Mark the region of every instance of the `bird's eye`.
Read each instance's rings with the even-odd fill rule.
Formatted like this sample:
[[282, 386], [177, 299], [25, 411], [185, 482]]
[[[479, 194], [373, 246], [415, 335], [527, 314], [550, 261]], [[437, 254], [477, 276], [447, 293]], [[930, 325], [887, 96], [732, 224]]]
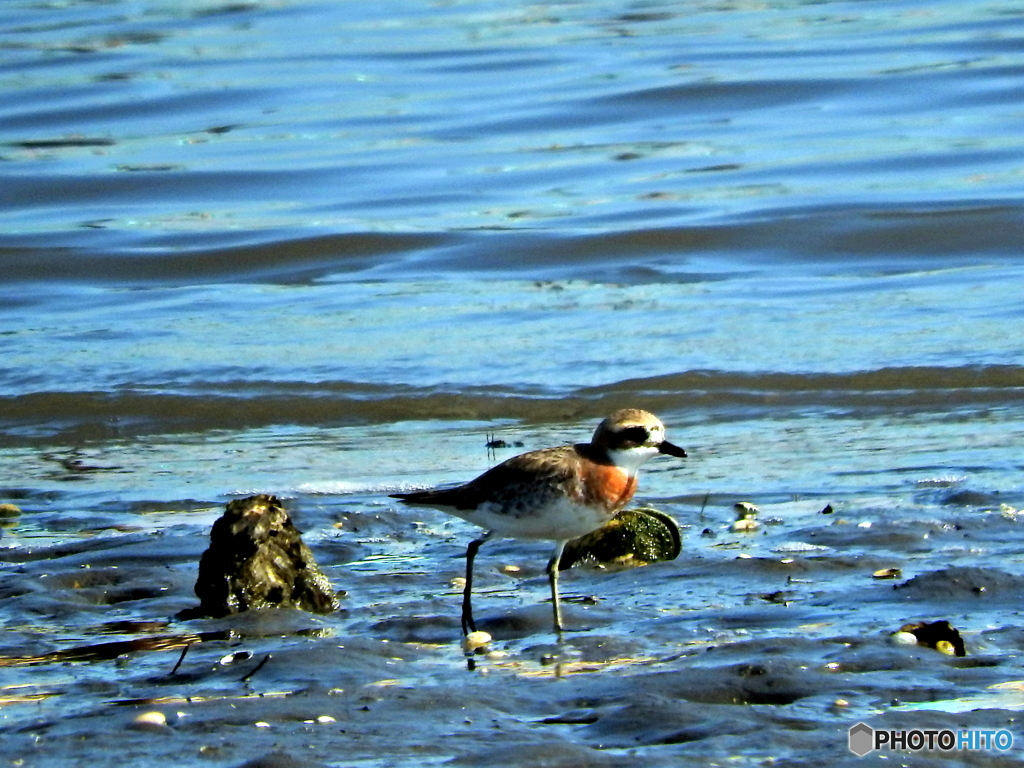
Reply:
[[621, 430], [616, 436], [616, 442], [620, 448], [629, 448], [644, 444], [648, 441], [650, 435], [647, 429], [642, 426], [634, 426]]

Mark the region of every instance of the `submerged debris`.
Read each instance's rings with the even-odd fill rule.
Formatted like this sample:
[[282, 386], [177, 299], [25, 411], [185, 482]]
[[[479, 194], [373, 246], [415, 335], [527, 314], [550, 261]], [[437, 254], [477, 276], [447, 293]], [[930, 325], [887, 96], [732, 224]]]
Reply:
[[338, 599], [327, 578], [319, 569], [312, 554], [277, 498], [268, 494], [229, 502], [224, 514], [212, 526], [210, 546], [201, 557], [195, 591], [201, 602], [199, 607], [180, 612], [179, 618], [218, 617], [255, 608], [276, 607], [292, 607], [320, 614], [328, 613], [338, 608]]
[[675, 559], [681, 551], [681, 533], [677, 522], [670, 516], [652, 508], [637, 508], [619, 513], [611, 522], [599, 529], [569, 542], [566, 546], [561, 559], [560, 570], [565, 570], [580, 562], [637, 566], [655, 562]]
[[7, 527], [15, 527], [21, 514], [21, 510], [17, 505], [10, 503], [0, 503], [0, 528]]
[[[946, 619], [933, 622], [920, 622], [905, 624], [893, 636], [895, 641], [902, 644], [914, 644], [938, 650], [948, 655], [959, 656], [966, 656], [965, 644], [958, 630], [951, 626]], [[914, 643], [910, 642], [910, 637], [914, 638]]]
[[752, 532], [758, 528], [760, 523], [755, 519], [760, 510], [757, 506], [749, 502], [739, 502], [734, 504], [733, 508], [737, 515], [737, 519], [732, 525], [732, 530], [736, 532]]

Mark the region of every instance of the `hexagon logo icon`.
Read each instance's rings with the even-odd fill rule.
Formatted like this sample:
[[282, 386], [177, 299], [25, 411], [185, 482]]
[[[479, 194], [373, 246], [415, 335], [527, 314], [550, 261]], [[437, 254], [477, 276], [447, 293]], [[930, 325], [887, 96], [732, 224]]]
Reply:
[[873, 750], [874, 736], [874, 731], [872, 727], [862, 722], [861, 721], [849, 728], [848, 737], [848, 745], [851, 752], [860, 757], [864, 756]]

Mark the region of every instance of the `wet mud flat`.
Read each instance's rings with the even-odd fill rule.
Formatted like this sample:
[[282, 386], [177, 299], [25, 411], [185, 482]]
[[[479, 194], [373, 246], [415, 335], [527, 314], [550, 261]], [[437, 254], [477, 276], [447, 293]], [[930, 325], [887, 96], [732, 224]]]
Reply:
[[[506, 5], [296, 2], [27, 2], [3, 3], [8, 97], [0, 107], [5, 182], [0, 397], [0, 502], [19, 505], [0, 525], [0, 765], [510, 766], [863, 765], [846, 747], [849, 727], [1007, 730], [1013, 749], [882, 754], [912, 765], [1017, 765], [1024, 637], [1020, 608], [1024, 366], [1020, 250], [1020, 130], [1021, 12], [1013, 3], [779, 3]], [[471, 525], [390, 505], [387, 492], [471, 477], [485, 427], [535, 448], [581, 439], [580, 423], [631, 404], [663, 416], [694, 458], [675, 474], [646, 470], [637, 499], [677, 518], [686, 534], [677, 560], [628, 570], [574, 567], [561, 580], [569, 633], [551, 635], [543, 545], [490, 541], [477, 563], [476, 619], [494, 640], [467, 660], [459, 626], [460, 578]], [[212, 526], [229, 499], [260, 491], [281, 495], [340, 601], [326, 616], [279, 608], [185, 620]], [[965, 649], [918, 646], [910, 629], [947, 622]], [[758, 504], [757, 515], [737, 519], [735, 503]]]
[[[761, 504], [752, 526], [737, 526], [731, 499], [660, 499], [657, 505], [684, 523], [683, 553], [674, 561], [621, 570], [578, 566], [563, 575], [567, 631], [559, 642], [551, 631], [543, 568], [547, 547], [511, 541], [493, 542], [478, 561], [478, 623], [494, 640], [467, 659], [459, 637], [459, 578], [468, 526], [432, 513], [417, 520], [374, 497], [297, 497], [287, 501], [321, 566], [340, 594], [340, 609], [322, 616], [289, 609], [262, 609], [216, 619], [178, 620], [174, 615], [196, 603], [192, 590], [215, 508], [181, 509], [178, 524], [148, 530], [110, 530], [47, 547], [12, 547], [3, 551], [4, 632], [0, 660], [0, 723], [6, 764], [31, 766], [84, 764], [323, 765], [612, 766], [745, 765], [859, 762], [847, 747], [848, 729], [860, 720], [880, 729], [982, 729], [1012, 733], [1011, 750], [882, 752], [913, 765], [1009, 765], [1024, 742], [1019, 710], [1024, 704], [1024, 629], [1018, 608], [1024, 573], [1014, 542], [1020, 537], [1019, 501], [952, 487], [924, 488], [910, 503], [863, 499], [807, 499]], [[893, 640], [903, 624], [940, 619], [959, 630], [967, 652], [962, 657]]]

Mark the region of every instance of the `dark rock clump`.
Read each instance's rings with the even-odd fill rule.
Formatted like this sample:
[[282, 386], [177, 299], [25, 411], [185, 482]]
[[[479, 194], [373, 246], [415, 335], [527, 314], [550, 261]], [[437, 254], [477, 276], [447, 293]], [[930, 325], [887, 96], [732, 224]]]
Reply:
[[907, 624], [901, 627], [900, 632], [912, 634], [916, 639], [918, 645], [939, 650], [947, 655], [966, 656], [966, 649], [965, 644], [958, 630], [951, 625], [946, 619], [932, 622], [918, 622]]
[[311, 552], [278, 499], [269, 495], [259, 495], [229, 502], [224, 514], [212, 527], [209, 547], [201, 557], [195, 591], [201, 602], [200, 606], [180, 612], [179, 618], [220, 617], [256, 608], [291, 607], [319, 614], [330, 613], [338, 607], [338, 599], [327, 578], [319, 569]]

